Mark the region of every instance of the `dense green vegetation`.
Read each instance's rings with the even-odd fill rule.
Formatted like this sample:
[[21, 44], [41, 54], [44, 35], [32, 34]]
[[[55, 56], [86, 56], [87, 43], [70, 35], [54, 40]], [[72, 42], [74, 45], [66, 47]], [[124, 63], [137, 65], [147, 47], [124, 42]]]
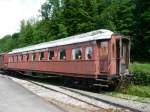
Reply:
[[127, 91], [127, 94], [138, 96], [145, 97], [149, 97], [150, 99], [150, 87], [148, 86], [140, 86], [134, 85], [130, 85]]
[[129, 85], [128, 89], [126, 91], [126, 93], [125, 93], [121, 91], [115, 91], [106, 93], [106, 95], [110, 95], [116, 97], [122, 98], [125, 99], [138, 101], [148, 103], [150, 103], [150, 87], [149, 86], [145, 86], [133, 85]]
[[144, 72], [150, 75], [150, 64], [148, 63], [141, 63], [133, 62], [135, 63], [131, 63], [129, 68], [131, 72], [134, 72], [139, 71]]
[[148, 64], [135, 63], [131, 64], [130, 69], [130, 70], [132, 73], [133, 74], [132, 83], [137, 85], [141, 85], [148, 86], [149, 85], [150, 87], [150, 64], [146, 63]]
[[149, 55], [150, 55], [150, 17], [150, 1], [146, 0], [47, 0], [41, 7], [40, 14], [43, 20], [38, 20], [34, 19], [26, 21], [22, 21], [21, 24], [20, 31], [11, 35], [7, 35], [0, 40], [0, 52], [6, 52], [19, 47], [22, 47], [47, 41], [62, 38], [69, 36], [93, 30], [100, 29], [107, 29], [123, 34], [127, 36], [131, 39], [132, 44], [131, 45], [131, 54], [132, 60], [143, 61], [150, 61]]
[[[47, 0], [41, 7], [40, 14], [42, 18], [41, 20], [32, 19], [27, 21], [22, 20], [20, 28], [20, 31], [11, 35], [7, 35], [0, 39], [0, 52], [7, 52], [13, 49], [26, 46], [48, 41], [68, 37], [66, 36], [74, 35], [98, 29], [108, 29], [113, 31], [117, 33], [120, 33], [129, 37], [131, 41], [131, 61], [150, 62], [150, 0]], [[150, 64], [146, 64], [132, 63], [129, 70], [133, 73], [133, 77], [131, 83], [128, 88], [118, 90], [117, 92], [122, 93], [144, 97], [150, 97]]]
[[[150, 64], [146, 63], [145, 64], [137, 63], [132, 63], [130, 66], [130, 71], [132, 72], [133, 76], [129, 82], [128, 78], [124, 79], [120, 82], [120, 86], [118, 88], [117, 87], [115, 92], [112, 92], [113, 97], [114, 96], [120, 97], [124, 97], [126, 96], [122, 94], [131, 95], [142, 97], [146, 97], [150, 98]], [[146, 98], [142, 99], [137, 97], [137, 98], [134, 99], [138, 99], [142, 101]], [[150, 102], [150, 99], [148, 99], [149, 101], [147, 102]]]

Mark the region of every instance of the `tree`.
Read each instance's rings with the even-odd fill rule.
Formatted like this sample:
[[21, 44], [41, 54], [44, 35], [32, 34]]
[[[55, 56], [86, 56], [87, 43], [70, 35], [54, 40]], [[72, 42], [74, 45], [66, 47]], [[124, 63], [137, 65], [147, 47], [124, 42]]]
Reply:
[[12, 45], [12, 49], [18, 48], [19, 46], [20, 41], [19, 43], [19, 37], [20, 33], [15, 33], [13, 34], [12, 35], [12, 43], [11, 41]]
[[25, 46], [30, 45], [33, 43], [33, 24], [35, 24], [31, 22], [33, 21], [28, 20], [27, 22], [23, 21], [21, 23], [20, 35], [18, 36], [20, 36], [19, 40], [20, 42], [19, 47], [21, 47]]
[[[118, 33], [118, 32], [127, 36], [129, 36], [132, 44], [131, 48], [131, 52], [132, 60], [145, 61], [150, 61], [149, 55], [150, 55], [150, 17], [150, 1], [144, 0], [47, 0], [41, 7], [40, 13], [41, 13], [42, 20], [34, 20], [22, 21], [21, 24], [20, 32], [16, 33], [11, 36], [7, 36], [3, 39], [0, 40], [0, 51], [6, 51], [14, 48], [26, 46], [43, 42], [67, 37], [67, 36], [74, 35], [94, 30], [99, 29], [108, 29]], [[4, 49], [3, 46], [7, 46]]]
[[0, 52], [7, 52], [11, 50], [12, 48], [12, 43], [13, 45], [12, 40], [12, 39], [11, 35], [8, 35], [4, 36], [0, 41], [0, 45], [3, 47], [0, 47]]
[[132, 59], [140, 61], [149, 61], [150, 63], [150, 57], [149, 59], [150, 53], [150, 29], [149, 31], [150, 27], [150, 1], [144, 0], [135, 0], [136, 7], [135, 10], [134, 14], [135, 20], [136, 23], [135, 23], [133, 31], [135, 32], [134, 38], [132, 39], [133, 45], [131, 50], [133, 54], [132, 57]]

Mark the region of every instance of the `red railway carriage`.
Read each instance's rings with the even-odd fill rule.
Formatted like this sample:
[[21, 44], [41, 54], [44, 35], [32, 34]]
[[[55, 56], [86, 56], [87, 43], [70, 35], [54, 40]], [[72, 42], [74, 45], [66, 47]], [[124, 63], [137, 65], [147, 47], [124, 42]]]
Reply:
[[2, 69], [4, 65], [4, 61], [3, 63], [4, 58], [3, 54], [0, 54], [0, 69]]
[[7, 68], [8, 60], [8, 54], [6, 53], [1, 53], [0, 56], [0, 70], [3, 70]]
[[69, 37], [62, 39], [57, 40], [43, 43], [18, 49], [16, 49], [9, 53], [9, 59], [8, 66], [7, 66], [9, 70], [26, 71], [37, 72], [41, 72], [61, 75], [75, 77], [79, 77], [97, 79], [103, 78], [110, 79], [115, 78], [121, 75], [126, 74], [124, 73], [128, 70], [129, 58], [129, 41], [126, 37], [119, 35], [115, 34], [112, 32], [108, 30], [100, 29], [102, 30], [98, 30], [78, 35]]

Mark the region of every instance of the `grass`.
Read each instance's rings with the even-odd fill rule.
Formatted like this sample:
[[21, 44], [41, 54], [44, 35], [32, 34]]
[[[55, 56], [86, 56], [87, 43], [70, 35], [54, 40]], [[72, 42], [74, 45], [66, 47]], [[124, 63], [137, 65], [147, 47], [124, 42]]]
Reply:
[[[133, 78], [131, 82], [132, 83], [128, 85], [127, 88], [123, 89], [121, 88], [120, 90], [120, 88], [110, 93], [106, 93], [109, 95], [113, 96], [127, 99], [134, 100], [142, 102], [150, 103], [150, 63], [139, 63], [135, 62], [135, 63], [130, 64], [130, 68], [129, 68], [130, 70], [133, 74]], [[123, 84], [122, 87], [125, 87]], [[129, 81], [125, 82], [128, 83], [128, 82]]]
[[[150, 97], [148, 97], [148, 94], [146, 98], [145, 96], [140, 94], [141, 92], [142, 94], [141, 90], [144, 88], [142, 87], [133, 87], [134, 89], [134, 91], [134, 93], [132, 88], [132, 93], [130, 90], [131, 94], [130, 93], [124, 94], [120, 92], [116, 91], [111, 92], [107, 93], [106, 94], [106, 95], [110, 95], [111, 96], [120, 98], [130, 100], [141, 102], [146, 103], [150, 103]], [[135, 92], [135, 90], [138, 94], [134, 94]], [[137, 89], [135, 89], [135, 88], [139, 88]]]
[[121, 98], [130, 100], [137, 101], [145, 103], [150, 103], [150, 86], [142, 86], [130, 84], [128, 88], [127, 88], [125, 93], [120, 90], [118, 90], [108, 93], [105, 94], [108, 95]]
[[149, 97], [150, 99], [150, 86], [145, 86], [133, 85], [129, 85], [129, 87], [127, 91], [127, 94], [138, 96], [143, 97]]
[[150, 63], [136, 63], [138, 62], [130, 64], [130, 70], [133, 75], [132, 79], [132, 83], [137, 85], [150, 86]]
[[129, 68], [131, 72], [138, 71], [145, 72], [150, 74], [150, 63], [139, 63], [135, 62], [130, 64], [130, 68]]

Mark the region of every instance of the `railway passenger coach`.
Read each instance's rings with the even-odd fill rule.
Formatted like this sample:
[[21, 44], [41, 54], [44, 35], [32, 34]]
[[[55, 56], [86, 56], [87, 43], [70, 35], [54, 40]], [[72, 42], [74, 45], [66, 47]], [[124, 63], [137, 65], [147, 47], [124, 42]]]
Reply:
[[[116, 34], [108, 30], [101, 29], [99, 30], [93, 31], [86, 33], [57, 40], [43, 43], [26, 47], [13, 50], [13, 51], [8, 53], [8, 57], [7, 70], [13, 70], [22, 72], [26, 71], [35, 72], [55, 74], [60, 75], [72, 77], [77, 77], [89, 79], [100, 80], [100, 79], [104, 80], [111, 80], [119, 77], [123, 75], [128, 71], [129, 59], [129, 41], [125, 36]], [[3, 59], [1, 59], [1, 63], [3, 63]]]
[[7, 69], [8, 59], [8, 54], [6, 53], [1, 53], [0, 56], [0, 70]]

